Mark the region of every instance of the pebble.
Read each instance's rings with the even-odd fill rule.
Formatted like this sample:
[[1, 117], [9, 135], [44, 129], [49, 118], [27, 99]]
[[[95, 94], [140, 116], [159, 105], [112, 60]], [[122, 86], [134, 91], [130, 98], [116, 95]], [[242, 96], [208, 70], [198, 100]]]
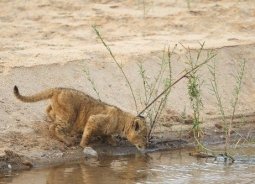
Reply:
[[55, 156], [58, 157], [63, 157], [64, 153], [56, 153]]
[[38, 155], [36, 156], [40, 157], [44, 157], [45, 155], [45, 153], [40, 152], [36, 154]]
[[93, 149], [90, 147], [86, 147], [86, 149], [85, 147], [83, 151], [85, 155], [85, 157], [90, 158], [95, 158], [96, 157], [97, 158], [98, 157], [98, 153]]
[[8, 168], [11, 169], [12, 169], [12, 168], [11, 164], [8, 164]]

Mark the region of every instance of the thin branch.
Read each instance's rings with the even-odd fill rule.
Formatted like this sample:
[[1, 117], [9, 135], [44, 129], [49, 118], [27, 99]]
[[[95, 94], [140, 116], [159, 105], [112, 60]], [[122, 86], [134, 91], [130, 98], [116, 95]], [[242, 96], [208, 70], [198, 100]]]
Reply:
[[177, 83], [184, 78], [188, 76], [188, 74], [189, 74], [205, 64], [211, 60], [215, 55], [213, 55], [208, 58], [202, 63], [198, 65], [189, 71], [187, 72], [178, 79], [173, 83], [169, 86], [162, 92], [150, 103], [139, 113], [137, 114], [140, 115], [143, 113], [156, 101], [165, 93], [173, 86]]

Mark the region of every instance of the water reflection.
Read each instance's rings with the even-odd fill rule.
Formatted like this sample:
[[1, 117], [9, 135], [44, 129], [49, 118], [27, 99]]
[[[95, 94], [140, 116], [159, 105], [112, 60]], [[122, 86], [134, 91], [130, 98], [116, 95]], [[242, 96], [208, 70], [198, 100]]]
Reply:
[[147, 155], [133, 155], [135, 156], [117, 157], [107, 157], [101, 158], [97, 161], [91, 160], [86, 161], [82, 164], [78, 164], [66, 166], [67, 167], [59, 166], [53, 167], [51, 168], [47, 177], [47, 184], [54, 184], [58, 183], [69, 184], [75, 181], [75, 183], [89, 183], [93, 184], [104, 183], [114, 183], [119, 182], [124, 183], [128, 181], [137, 181], [146, 179], [147, 175], [147, 171], [149, 167], [149, 163], [150, 157]]
[[[39, 184], [59, 184], [69, 184], [73, 183], [78, 184], [87, 183], [91, 184], [98, 183], [188, 183], [192, 184], [207, 183], [255, 183], [255, 162], [239, 162], [232, 164], [225, 164], [222, 162], [216, 161], [212, 158], [207, 160], [188, 156], [188, 152], [192, 151], [193, 148], [187, 148], [185, 149], [162, 152], [151, 153], [144, 155], [121, 156], [115, 157], [100, 157], [99, 160], [86, 160], [82, 163], [71, 164], [51, 167], [49, 168], [33, 169], [29, 171], [25, 171], [11, 172], [9, 177], [0, 178], [0, 183]], [[251, 161], [254, 159], [254, 148], [252, 148], [253, 151], [248, 160]], [[242, 159], [237, 151], [236, 155]]]

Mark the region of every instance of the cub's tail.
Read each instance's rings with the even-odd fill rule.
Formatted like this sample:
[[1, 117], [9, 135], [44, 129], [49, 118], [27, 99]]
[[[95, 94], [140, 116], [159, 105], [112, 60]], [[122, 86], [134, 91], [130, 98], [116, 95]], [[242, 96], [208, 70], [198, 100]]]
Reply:
[[17, 86], [15, 84], [14, 89], [14, 91], [13, 91], [16, 98], [23, 102], [27, 102], [28, 103], [32, 102], [36, 102], [49, 99], [53, 96], [54, 92], [54, 89], [50, 89], [34, 95], [28, 96], [22, 96], [19, 92], [19, 90]]

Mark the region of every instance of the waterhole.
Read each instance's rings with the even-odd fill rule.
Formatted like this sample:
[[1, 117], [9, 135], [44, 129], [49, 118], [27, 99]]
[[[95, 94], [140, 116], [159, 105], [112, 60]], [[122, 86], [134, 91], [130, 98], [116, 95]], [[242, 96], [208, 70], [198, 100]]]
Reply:
[[227, 163], [220, 159], [208, 158], [208, 159], [189, 156], [190, 152], [194, 151], [194, 147], [187, 147], [182, 149], [134, 155], [125, 156], [101, 157], [97, 160], [87, 160], [77, 163], [46, 167], [34, 168], [30, 170], [12, 171], [10, 170], [2, 173], [2, 178], [0, 179], [0, 183], [21, 184], [73, 184], [71, 183], [78, 184], [86, 183], [90, 184], [105, 183], [182, 183], [198, 184], [211, 183], [215, 184], [230, 183], [255, 183], [255, 152], [254, 147], [249, 147], [237, 149], [235, 151], [234, 156], [236, 160], [234, 163]]

